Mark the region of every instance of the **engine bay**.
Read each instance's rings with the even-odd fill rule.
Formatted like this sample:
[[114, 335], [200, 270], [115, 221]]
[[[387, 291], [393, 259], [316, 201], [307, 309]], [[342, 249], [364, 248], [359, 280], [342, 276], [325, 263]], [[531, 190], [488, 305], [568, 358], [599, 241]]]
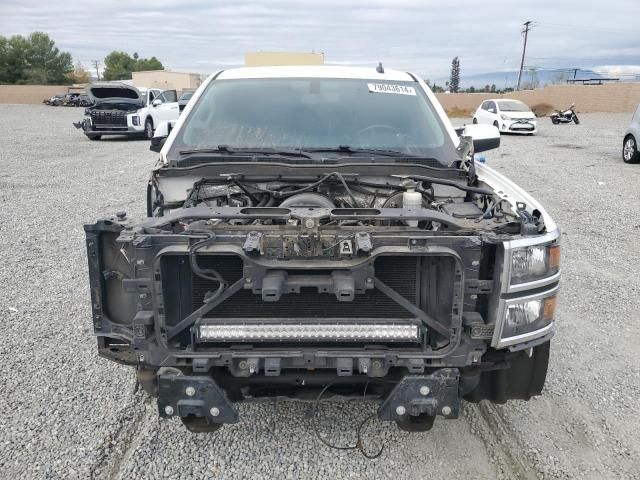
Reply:
[[[235, 219], [228, 209], [226, 218], [217, 218], [204, 222], [210, 226], [222, 223], [229, 225], [299, 225], [302, 220], [298, 218], [279, 218], [288, 211], [305, 209], [309, 212], [320, 209], [336, 214], [320, 218], [317, 226], [346, 227], [408, 227], [431, 231], [446, 229], [449, 223], [458, 225], [459, 229], [472, 230], [491, 229], [515, 234], [525, 228], [538, 230], [538, 219], [524, 211], [524, 207], [514, 210], [508, 202], [493, 193], [490, 189], [467, 185], [464, 180], [417, 175], [368, 176], [331, 172], [316, 176], [298, 175], [284, 176], [229, 174], [212, 177], [204, 177], [194, 181], [183, 200], [169, 201], [156, 189], [155, 199], [150, 202], [149, 216], [163, 216], [170, 212], [186, 214], [186, 209], [201, 208], [210, 209], [235, 208], [239, 214]], [[424, 214], [430, 211], [434, 219], [421, 219], [412, 214]], [[180, 222], [187, 230], [192, 221]], [[435, 218], [449, 220], [443, 223]], [[338, 218], [346, 215], [350, 218]]]

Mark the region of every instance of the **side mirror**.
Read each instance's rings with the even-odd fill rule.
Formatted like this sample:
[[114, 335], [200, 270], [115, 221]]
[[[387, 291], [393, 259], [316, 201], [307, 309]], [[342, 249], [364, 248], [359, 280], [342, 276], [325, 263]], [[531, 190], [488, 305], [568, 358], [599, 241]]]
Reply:
[[495, 114], [496, 112], [497, 111], [493, 108], [489, 108], [488, 111], [489, 112]]
[[157, 137], [159, 136], [154, 136], [151, 140], [151, 144], [149, 148], [152, 151], [157, 152], [159, 153], [162, 149], [167, 139], [167, 136]]
[[162, 149], [171, 131], [173, 126], [173, 122], [166, 121], [160, 122], [155, 130], [154, 135], [151, 140], [150, 150], [156, 152], [160, 152]]
[[162, 104], [162, 101], [159, 99], [154, 99], [152, 102], [152, 106], [156, 107]]
[[473, 147], [474, 153], [477, 153], [494, 149], [500, 147], [500, 132], [494, 125], [475, 124], [466, 126], [463, 133], [464, 135], [472, 138], [473, 142]]

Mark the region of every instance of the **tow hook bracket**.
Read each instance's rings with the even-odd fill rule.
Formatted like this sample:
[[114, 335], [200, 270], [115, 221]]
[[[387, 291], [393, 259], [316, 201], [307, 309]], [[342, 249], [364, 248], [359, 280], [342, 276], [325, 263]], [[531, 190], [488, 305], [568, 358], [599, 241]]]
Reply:
[[157, 403], [160, 417], [167, 418], [174, 416], [186, 417], [190, 415], [209, 418], [213, 423], [237, 423], [239, 418], [238, 412], [227, 398], [223, 390], [216, 384], [212, 378], [204, 376], [187, 376], [172, 372], [158, 375], [159, 394]]
[[457, 369], [445, 368], [436, 371], [429, 375], [406, 376], [395, 387], [378, 409], [378, 416], [381, 420], [390, 421], [401, 421], [409, 416], [417, 416], [423, 414], [430, 416], [440, 415], [451, 419], [458, 418], [460, 410], [460, 400], [458, 395], [459, 385], [459, 373]]

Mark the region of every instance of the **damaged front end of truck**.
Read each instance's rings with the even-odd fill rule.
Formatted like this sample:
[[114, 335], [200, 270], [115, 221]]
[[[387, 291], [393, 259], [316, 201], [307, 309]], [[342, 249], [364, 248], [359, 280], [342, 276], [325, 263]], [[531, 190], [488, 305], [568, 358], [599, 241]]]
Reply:
[[[101, 356], [137, 367], [141, 384], [158, 398], [160, 416], [178, 416], [188, 422], [213, 426], [238, 420], [233, 402], [264, 397], [313, 398], [326, 383], [333, 382], [330, 393], [357, 396], [364, 390], [382, 399], [379, 418], [410, 425], [439, 416], [457, 418], [461, 399], [502, 401], [538, 395], [543, 385], [557, 289], [557, 234], [546, 233], [539, 217], [507, 209], [508, 204], [486, 187], [451, 186], [462, 171], [438, 176], [419, 165], [403, 167], [401, 176], [391, 173], [398, 165], [343, 165], [328, 173], [321, 167], [302, 169], [287, 165], [235, 164], [229, 167], [206, 165], [157, 169], [148, 190], [152, 214], [182, 202], [182, 207], [133, 225], [123, 216], [86, 226], [95, 331]], [[509, 269], [533, 255], [542, 255], [551, 276], [527, 287], [526, 303], [519, 303], [521, 286], [510, 284]], [[178, 199], [175, 194], [196, 177], [187, 199]], [[527, 252], [529, 238], [542, 245], [540, 252]], [[290, 195], [292, 185], [306, 191]]]
[[[545, 382], [560, 273], [559, 230], [546, 212], [530, 195], [488, 167], [474, 162], [473, 153], [497, 147], [500, 134], [478, 135], [483, 126], [469, 126], [458, 139], [443, 113], [434, 108], [432, 124], [446, 134], [433, 133], [446, 151], [446, 162], [420, 154], [343, 146], [332, 148], [249, 148], [200, 145], [213, 134], [194, 140], [199, 131], [248, 136], [265, 138], [264, 129], [225, 127], [241, 109], [225, 110], [223, 104], [239, 90], [233, 104], [252, 109], [254, 103], [274, 101], [273, 111], [292, 99], [291, 86], [302, 89], [303, 108], [325, 90], [346, 91], [345, 84], [358, 89], [359, 101], [386, 114], [398, 104], [400, 119], [416, 106], [417, 87], [425, 89], [425, 102], [436, 102], [427, 90], [406, 74], [393, 74], [404, 80], [379, 86], [360, 80], [245, 80], [242, 68], [238, 80], [230, 79], [216, 87], [213, 78], [198, 92], [168, 138], [147, 188], [147, 220], [133, 223], [124, 213], [85, 226], [90, 276], [93, 324], [101, 356], [136, 368], [139, 383], [157, 399], [160, 417], [179, 417], [192, 432], [211, 431], [238, 420], [237, 402], [267, 399], [372, 398], [379, 399], [378, 417], [411, 431], [430, 429], [436, 417], [458, 418], [462, 400], [502, 402], [539, 395]], [[357, 116], [356, 137], [376, 131], [376, 139], [386, 134], [379, 121]], [[214, 130], [203, 129], [212, 119], [206, 96], [216, 99], [216, 112], [225, 112]], [[248, 124], [270, 109], [249, 110], [243, 121]], [[302, 130], [300, 120], [291, 127], [290, 117], [282, 117], [286, 128]], [[336, 95], [318, 99], [315, 113]], [[266, 126], [275, 130], [279, 118], [271, 118]], [[246, 102], [256, 84], [256, 100]], [[397, 141], [400, 136], [392, 131], [387, 142]], [[265, 87], [283, 94], [265, 94]], [[335, 130], [341, 136], [350, 125]], [[316, 119], [308, 127], [318, 130]]]

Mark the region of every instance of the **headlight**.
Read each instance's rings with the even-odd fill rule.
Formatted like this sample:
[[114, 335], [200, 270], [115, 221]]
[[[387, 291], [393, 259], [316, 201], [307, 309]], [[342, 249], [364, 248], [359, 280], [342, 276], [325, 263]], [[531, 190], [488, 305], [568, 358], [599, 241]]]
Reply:
[[518, 343], [522, 343], [549, 333], [554, 318], [557, 301], [557, 288], [552, 289], [554, 290], [540, 294], [519, 299], [515, 299], [506, 301], [503, 315], [504, 315], [498, 348]]
[[545, 244], [513, 249], [511, 259], [511, 274], [510, 281], [511, 285], [516, 285], [530, 282], [553, 276], [559, 272], [560, 264], [560, 247], [556, 244]]
[[510, 117], [509, 116], [505, 114], [501, 114], [500, 116], [502, 120], [510, 120]]

